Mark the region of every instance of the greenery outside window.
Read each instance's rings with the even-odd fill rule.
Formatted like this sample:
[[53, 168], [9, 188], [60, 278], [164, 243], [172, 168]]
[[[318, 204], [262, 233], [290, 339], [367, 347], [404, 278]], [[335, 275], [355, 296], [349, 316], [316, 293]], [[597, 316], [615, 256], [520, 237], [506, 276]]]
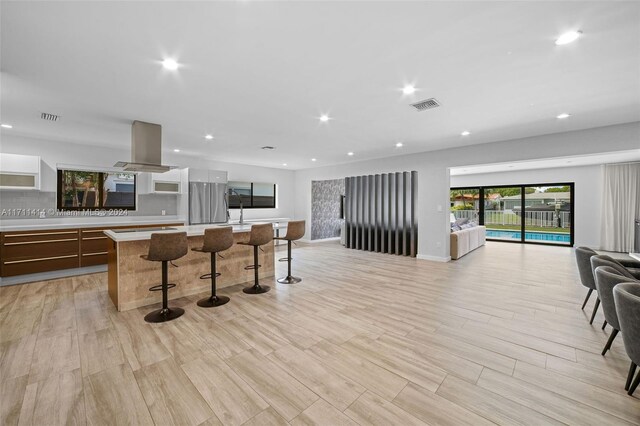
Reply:
[[228, 182], [229, 194], [229, 209], [239, 209], [241, 200], [244, 208], [276, 208], [276, 184], [266, 183], [238, 182], [234, 181]]
[[114, 172], [105, 172], [70, 170], [57, 170], [57, 209], [62, 210], [92, 210], [113, 209], [136, 210], [136, 173]]

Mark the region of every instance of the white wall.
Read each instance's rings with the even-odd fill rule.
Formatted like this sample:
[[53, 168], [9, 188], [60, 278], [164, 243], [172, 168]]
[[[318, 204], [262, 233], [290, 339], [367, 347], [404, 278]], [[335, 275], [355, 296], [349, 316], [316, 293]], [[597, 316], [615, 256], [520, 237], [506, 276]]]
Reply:
[[455, 176], [451, 176], [451, 187], [478, 186], [507, 185], [575, 182], [574, 203], [574, 240], [575, 246], [588, 246], [596, 248], [600, 246], [600, 228], [602, 181], [602, 166], [598, 165], [588, 166], [557, 168], [501, 172]]
[[[56, 192], [57, 179], [56, 174], [57, 164], [68, 164], [104, 167], [111, 167], [118, 161], [127, 160], [131, 158], [130, 150], [109, 148], [57, 142], [4, 134], [0, 143], [0, 152], [40, 156], [42, 160], [42, 184], [41, 191]], [[163, 153], [163, 164], [175, 165], [181, 168], [188, 167], [201, 168], [228, 171], [228, 180], [245, 180], [257, 182], [277, 183], [278, 201], [276, 209], [251, 209], [245, 210], [245, 219], [256, 219], [272, 217], [294, 217], [294, 171], [229, 163], [209, 160], [199, 157], [193, 157], [172, 153]], [[239, 211], [231, 210], [231, 218], [236, 220], [239, 216]]]
[[[638, 149], [640, 138], [640, 122], [519, 139], [387, 158], [297, 171], [295, 193], [295, 216], [307, 220], [307, 235], [310, 235], [311, 203], [311, 180], [334, 179], [350, 176], [412, 170], [418, 171], [418, 218], [419, 230], [418, 253], [421, 258], [440, 260], [447, 260], [449, 256], [449, 168], [453, 167], [590, 154]], [[586, 226], [599, 227], [599, 223], [595, 222]], [[442, 211], [438, 211], [438, 206], [442, 206]]]

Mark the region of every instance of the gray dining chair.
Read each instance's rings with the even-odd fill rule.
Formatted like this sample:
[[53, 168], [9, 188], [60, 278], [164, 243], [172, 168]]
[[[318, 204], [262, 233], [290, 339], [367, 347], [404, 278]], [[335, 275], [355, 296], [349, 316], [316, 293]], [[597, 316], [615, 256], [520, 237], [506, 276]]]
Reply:
[[[603, 357], [610, 348], [620, 330], [620, 327], [613, 294], [614, 287], [619, 284], [625, 282], [629, 282], [629, 278], [619, 274], [617, 270], [609, 266], [598, 266], [595, 270], [595, 279], [598, 296], [601, 302], [605, 319], [608, 324], [612, 327], [612, 331], [608, 340], [602, 352]], [[634, 281], [636, 282], [640, 284], [640, 281]]]
[[[606, 255], [595, 255], [590, 258], [591, 267], [594, 272], [594, 278], [595, 276], [595, 271], [598, 267], [605, 266], [609, 267], [615, 270], [618, 275], [625, 277], [625, 281], [633, 282], [640, 278], [640, 274], [636, 276], [633, 269], [626, 268], [616, 260]], [[596, 305], [600, 304], [601, 300], [599, 292], [598, 293], [598, 297], [596, 301]], [[596, 307], [592, 315], [590, 324], [592, 323], [597, 309], [597, 306]], [[606, 318], [601, 329], [604, 329], [608, 322]]]
[[[581, 284], [589, 289], [581, 309], [584, 309], [592, 293], [596, 288], [592, 267], [590, 261], [591, 257], [597, 255], [595, 251], [587, 247], [578, 247], [575, 251], [576, 258]], [[597, 309], [597, 305], [593, 312], [592, 319]]]
[[624, 389], [628, 391], [628, 395], [632, 395], [640, 383], [640, 371], [633, 380], [636, 368], [640, 363], [640, 283], [629, 283], [625, 282], [619, 284], [614, 287], [614, 298], [617, 314], [626, 352], [631, 360], [631, 364]]
[[[640, 269], [628, 266], [633, 263], [628, 262], [624, 263], [607, 255], [598, 254], [598, 259], [602, 262], [601, 265], [611, 266], [618, 270], [622, 275], [632, 278], [636, 279], [640, 279]], [[605, 261], [610, 263], [604, 263]]]

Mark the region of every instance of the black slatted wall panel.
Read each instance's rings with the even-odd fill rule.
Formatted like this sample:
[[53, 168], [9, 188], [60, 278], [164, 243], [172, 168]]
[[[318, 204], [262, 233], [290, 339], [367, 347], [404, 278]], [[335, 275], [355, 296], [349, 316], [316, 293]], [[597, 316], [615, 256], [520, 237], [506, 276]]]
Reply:
[[356, 249], [415, 257], [417, 253], [417, 234], [418, 230], [416, 217], [417, 199], [417, 171], [350, 177], [345, 178], [345, 237], [346, 247]]

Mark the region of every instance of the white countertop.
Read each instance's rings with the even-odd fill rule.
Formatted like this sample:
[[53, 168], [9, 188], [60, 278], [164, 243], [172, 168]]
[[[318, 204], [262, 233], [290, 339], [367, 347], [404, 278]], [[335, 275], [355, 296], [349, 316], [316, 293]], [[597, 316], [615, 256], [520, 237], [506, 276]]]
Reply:
[[184, 223], [186, 219], [176, 216], [132, 216], [106, 217], [90, 216], [88, 217], [78, 217], [35, 219], [8, 219], [0, 218], [0, 232], [18, 231], [27, 230], [80, 228], [110, 226], [144, 225], [153, 224]]
[[[205, 225], [194, 225], [170, 227], [173, 229], [150, 231], [120, 232], [115, 232], [111, 230], [104, 231], [104, 234], [116, 242], [137, 241], [150, 239], [152, 233], [161, 233], [186, 232], [188, 237], [193, 236], [203, 236], [205, 229], [229, 226], [225, 224], [207, 224]], [[252, 225], [246, 223], [242, 225], [231, 225], [233, 229], [233, 233], [249, 232]], [[274, 225], [274, 229], [286, 228], [286, 225]], [[256, 222], [253, 224], [262, 223], [269, 223], [267, 222]]]
[[[263, 219], [248, 219], [244, 220], [244, 223], [271, 223], [288, 222], [292, 220], [289, 218], [265, 218]], [[228, 222], [231, 225], [235, 225], [239, 224], [239, 220], [233, 220]]]

